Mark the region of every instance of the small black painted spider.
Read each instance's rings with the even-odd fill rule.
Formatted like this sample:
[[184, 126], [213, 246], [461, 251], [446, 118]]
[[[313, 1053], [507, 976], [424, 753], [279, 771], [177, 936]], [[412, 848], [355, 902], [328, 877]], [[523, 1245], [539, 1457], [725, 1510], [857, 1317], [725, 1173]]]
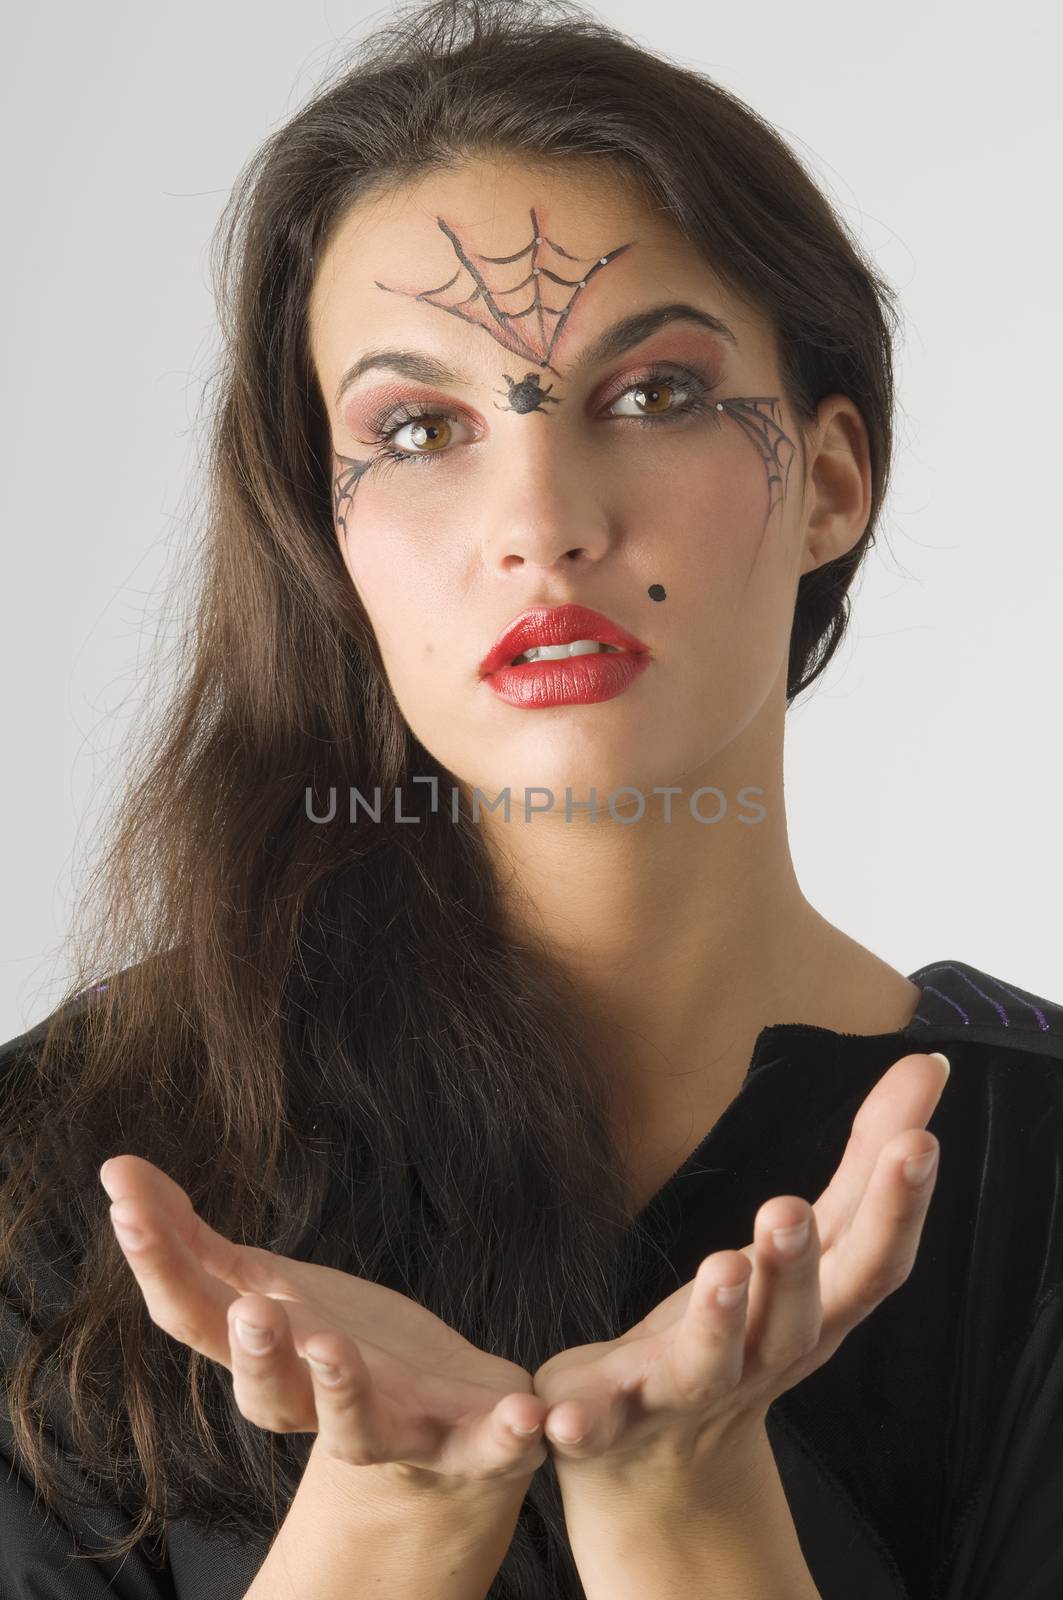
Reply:
[[496, 409], [508, 409], [521, 413], [527, 413], [542, 408], [547, 399], [554, 404], [561, 403], [550, 395], [552, 384], [545, 390], [541, 388], [539, 374], [529, 371], [519, 383], [507, 374], [503, 374], [509, 387], [508, 392], [509, 405], [500, 406], [495, 401]]

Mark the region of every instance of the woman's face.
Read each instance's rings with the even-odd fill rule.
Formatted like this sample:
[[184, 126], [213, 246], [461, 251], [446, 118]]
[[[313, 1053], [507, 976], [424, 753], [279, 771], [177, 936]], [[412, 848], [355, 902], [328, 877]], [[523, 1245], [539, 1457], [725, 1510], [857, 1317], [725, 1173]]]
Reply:
[[[798, 577], [819, 562], [808, 553], [804, 466], [796, 419], [782, 395], [773, 340], [763, 321], [729, 294], [688, 244], [634, 193], [593, 169], [473, 162], [356, 205], [319, 263], [310, 309], [311, 349], [332, 425], [335, 530], [345, 564], [374, 628], [393, 693], [413, 733], [454, 776], [492, 800], [508, 788], [520, 816], [526, 789], [547, 788], [562, 818], [567, 788], [576, 801], [632, 785], [648, 797], [657, 785], [697, 786], [722, 750], [751, 723], [784, 673]], [[595, 609], [641, 643], [649, 656], [621, 692], [564, 704], [549, 695], [500, 695], [480, 665], [507, 625], [527, 609], [572, 603]]]

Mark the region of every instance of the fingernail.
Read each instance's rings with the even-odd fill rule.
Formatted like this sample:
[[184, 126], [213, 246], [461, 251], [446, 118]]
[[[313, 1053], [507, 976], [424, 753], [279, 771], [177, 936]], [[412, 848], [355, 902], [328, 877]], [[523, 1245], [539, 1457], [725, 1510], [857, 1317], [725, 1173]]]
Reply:
[[254, 1353], [261, 1353], [267, 1350], [273, 1342], [273, 1335], [272, 1330], [251, 1324], [238, 1317], [235, 1320], [235, 1329], [238, 1340], [244, 1348]]
[[328, 1385], [334, 1385], [338, 1383], [340, 1378], [340, 1370], [332, 1364], [322, 1362], [307, 1355], [305, 1359], [317, 1375], [320, 1381]]
[[940, 1061], [943, 1065], [947, 1076], [951, 1071], [949, 1059], [943, 1053], [935, 1051], [929, 1053], [931, 1057]]
[[125, 1246], [134, 1248], [140, 1245], [145, 1239], [145, 1235], [142, 1230], [114, 1216], [112, 1211], [111, 1218], [112, 1226], [120, 1242]]
[[909, 1158], [904, 1162], [904, 1174], [907, 1181], [912, 1187], [918, 1187], [927, 1180], [936, 1161], [938, 1152], [936, 1148], [922, 1155]]
[[790, 1228], [779, 1228], [772, 1230], [772, 1238], [775, 1246], [783, 1255], [795, 1257], [801, 1253], [807, 1244], [810, 1236], [810, 1222], [807, 1217], [804, 1222]]

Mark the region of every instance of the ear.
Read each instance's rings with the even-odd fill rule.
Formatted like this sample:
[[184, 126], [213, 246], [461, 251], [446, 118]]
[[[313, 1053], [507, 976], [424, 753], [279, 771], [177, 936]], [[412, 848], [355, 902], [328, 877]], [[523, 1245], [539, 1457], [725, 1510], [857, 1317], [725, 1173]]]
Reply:
[[863, 419], [854, 402], [846, 395], [834, 394], [819, 404], [817, 429], [809, 435], [809, 460], [806, 478], [806, 508], [801, 573], [809, 572], [851, 550], [865, 531], [870, 513], [872, 488], [869, 440]]

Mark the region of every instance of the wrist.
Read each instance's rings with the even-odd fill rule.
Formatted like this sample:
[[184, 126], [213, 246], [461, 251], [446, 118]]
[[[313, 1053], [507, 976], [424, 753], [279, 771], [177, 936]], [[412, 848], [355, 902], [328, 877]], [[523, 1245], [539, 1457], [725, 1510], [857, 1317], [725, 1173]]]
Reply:
[[671, 1509], [694, 1496], [699, 1504], [713, 1504], [739, 1510], [756, 1503], [778, 1475], [765, 1427], [746, 1423], [714, 1442], [711, 1452], [694, 1448], [680, 1448], [674, 1439], [664, 1438], [653, 1451], [644, 1448], [626, 1454], [613, 1452], [584, 1460], [555, 1458], [561, 1492], [606, 1502], [619, 1501], [630, 1511], [640, 1510], [655, 1518], [662, 1509]]
[[537, 1468], [517, 1477], [491, 1476], [477, 1479], [433, 1472], [398, 1462], [363, 1465], [350, 1464], [321, 1450], [315, 1442], [305, 1471], [344, 1504], [372, 1505], [384, 1518], [393, 1515], [397, 1523], [407, 1521], [412, 1513], [431, 1517], [437, 1508], [447, 1517], [458, 1510], [463, 1518], [490, 1521], [518, 1513]]
[[644, 1463], [641, 1472], [630, 1462], [613, 1471], [604, 1464], [566, 1462], [557, 1469], [571, 1547], [588, 1600], [658, 1600], [678, 1594], [705, 1593], [727, 1600], [786, 1595], [787, 1600], [819, 1600], [819, 1593], [806, 1563], [766, 1432], [735, 1439], [732, 1453], [722, 1452], [710, 1463], [687, 1456], [685, 1466], [673, 1452], [660, 1472], [659, 1457]]

